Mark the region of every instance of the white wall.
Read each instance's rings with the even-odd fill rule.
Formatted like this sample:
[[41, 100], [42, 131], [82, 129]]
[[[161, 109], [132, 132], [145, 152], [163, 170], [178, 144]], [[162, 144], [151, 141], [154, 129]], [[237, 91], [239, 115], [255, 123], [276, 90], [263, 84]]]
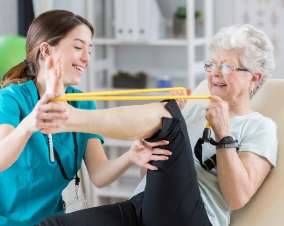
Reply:
[[234, 0], [213, 0], [214, 2], [214, 33], [219, 32], [217, 31], [223, 27], [228, 26], [234, 24]]
[[[0, 21], [2, 21], [0, 24], [0, 35], [17, 34], [18, 25], [17, 24], [17, 0], [0, 0], [0, 7], [1, 11], [0, 16]], [[211, 0], [214, 1], [214, 33], [216, 33], [220, 28], [234, 24], [234, 7], [236, 3], [237, 5], [237, 0]], [[54, 0], [53, 8], [60, 9], [64, 9], [72, 11], [77, 14], [84, 16], [85, 8], [84, 1], [72, 0]], [[276, 67], [273, 74], [273, 78], [284, 78], [283, 72], [284, 70], [284, 61], [282, 65], [276, 65]], [[82, 83], [82, 88], [86, 86], [87, 81], [84, 79]], [[3, 21], [10, 21], [8, 23], [3, 23]], [[173, 58], [173, 60], [180, 60], [177, 58]], [[171, 2], [171, 0], [162, 0], [167, 1]], [[179, 65], [179, 62], [175, 63]]]
[[[66, 10], [71, 11], [74, 13], [82, 16], [85, 17], [85, 1], [81, 0], [53, 0], [53, 4], [52, 8], [55, 9], [62, 9]], [[80, 85], [74, 86], [78, 89], [85, 91], [87, 91], [88, 84], [87, 77], [85, 74], [82, 78]]]
[[[234, 8], [235, 4], [238, 4], [237, 0], [214, 0], [214, 33], [218, 32], [220, 28], [234, 24], [235, 18]], [[284, 62], [281, 64], [276, 64], [276, 66], [273, 72], [272, 78], [277, 79], [284, 79], [284, 72], [283, 74], [284, 68]], [[275, 4], [279, 4], [279, 2], [275, 0]], [[284, 42], [280, 44], [284, 45]], [[284, 30], [283, 33], [284, 35]]]
[[83, 16], [85, 16], [85, 1], [83, 0], [53, 0], [53, 9], [62, 9], [71, 11], [76, 14]]
[[17, 22], [18, 24], [17, 17], [17, 0], [0, 0], [0, 10], [1, 8], [0, 17], [0, 22], [1, 20], [0, 27], [0, 35], [16, 35], [18, 31], [18, 27]]

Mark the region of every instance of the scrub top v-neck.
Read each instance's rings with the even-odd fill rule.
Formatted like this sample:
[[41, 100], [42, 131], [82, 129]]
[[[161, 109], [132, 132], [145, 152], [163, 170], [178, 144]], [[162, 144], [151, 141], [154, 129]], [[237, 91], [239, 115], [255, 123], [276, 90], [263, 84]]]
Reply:
[[[7, 169], [0, 173], [0, 194], [1, 198], [0, 205], [0, 225], [6, 225], [29, 226], [34, 224], [49, 216], [63, 213], [63, 202], [61, 194], [63, 189], [68, 185], [69, 181], [64, 179], [60, 171], [57, 161], [51, 162], [49, 157], [48, 140], [47, 135], [40, 132], [35, 132], [28, 141], [19, 158]], [[37, 89], [33, 81], [30, 81], [19, 85], [11, 85], [0, 90], [0, 124], [9, 124], [16, 128], [23, 119], [31, 113], [38, 101]], [[73, 133], [59, 133], [52, 135], [53, 140], [53, 144], [59, 155], [67, 175], [71, 178], [75, 177], [74, 161], [75, 161]], [[84, 155], [88, 139], [93, 138], [99, 139], [103, 142], [103, 138], [97, 134], [76, 133], [78, 148], [78, 154], [77, 165], [79, 170]], [[73, 107], [84, 109], [97, 109], [93, 101], [79, 101], [70, 103]], [[82, 91], [77, 90], [72, 87], [68, 87], [65, 93], [77, 93]]]

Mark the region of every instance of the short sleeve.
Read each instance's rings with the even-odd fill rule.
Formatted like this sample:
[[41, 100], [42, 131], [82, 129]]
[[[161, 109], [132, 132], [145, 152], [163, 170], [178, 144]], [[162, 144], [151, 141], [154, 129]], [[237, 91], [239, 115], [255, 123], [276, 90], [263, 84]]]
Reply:
[[270, 119], [262, 116], [252, 119], [249, 125], [245, 125], [246, 129], [245, 130], [250, 132], [244, 132], [245, 136], [243, 138], [240, 143], [240, 147], [239, 151], [247, 151], [252, 152], [266, 158], [272, 165], [272, 170], [276, 165], [278, 147], [277, 132], [277, 127], [275, 123]]
[[9, 124], [13, 126], [15, 128], [19, 125], [20, 121], [20, 110], [18, 102], [12, 97], [10, 93], [6, 92], [0, 92], [0, 124]]

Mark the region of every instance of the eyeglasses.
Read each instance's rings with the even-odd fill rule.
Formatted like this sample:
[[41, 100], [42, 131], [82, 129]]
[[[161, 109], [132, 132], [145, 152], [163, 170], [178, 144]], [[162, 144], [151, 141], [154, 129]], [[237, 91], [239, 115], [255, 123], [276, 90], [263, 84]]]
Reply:
[[231, 73], [232, 71], [236, 70], [240, 71], [244, 71], [251, 72], [248, 69], [244, 68], [237, 68], [228, 64], [222, 64], [218, 66], [215, 64], [211, 62], [207, 61], [206, 63], [205, 61], [204, 68], [206, 72], [210, 72], [216, 68], [217, 67], [218, 67], [221, 73], [227, 75]]

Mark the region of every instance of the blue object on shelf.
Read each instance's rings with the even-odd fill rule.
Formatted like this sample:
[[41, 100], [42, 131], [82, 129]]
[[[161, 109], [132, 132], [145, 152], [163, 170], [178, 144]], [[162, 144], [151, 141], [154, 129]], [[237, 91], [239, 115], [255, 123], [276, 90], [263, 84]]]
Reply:
[[156, 87], [159, 88], [168, 88], [173, 86], [172, 83], [172, 81], [170, 77], [168, 76], [162, 76], [157, 79]]

